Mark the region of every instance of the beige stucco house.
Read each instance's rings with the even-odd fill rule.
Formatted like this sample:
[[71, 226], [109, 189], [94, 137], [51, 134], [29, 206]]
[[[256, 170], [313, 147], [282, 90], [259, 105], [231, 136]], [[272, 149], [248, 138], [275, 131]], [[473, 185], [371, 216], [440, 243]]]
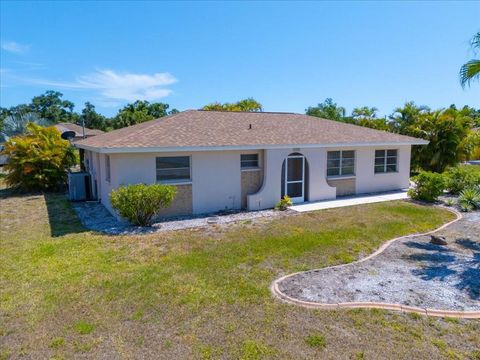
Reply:
[[339, 196], [401, 189], [409, 187], [410, 158], [411, 146], [427, 144], [424, 140], [294, 113], [269, 113], [225, 112], [190, 110], [184, 112], [95, 136], [75, 143], [77, 147], [84, 150], [85, 167], [91, 176], [93, 194], [113, 213], [109, 201], [110, 191], [122, 185], [138, 183], [163, 183], [176, 185], [179, 193], [170, 207], [162, 212], [163, 216], [209, 213], [223, 210], [242, 209], [254, 210], [272, 208], [286, 193], [297, 203], [333, 199]]

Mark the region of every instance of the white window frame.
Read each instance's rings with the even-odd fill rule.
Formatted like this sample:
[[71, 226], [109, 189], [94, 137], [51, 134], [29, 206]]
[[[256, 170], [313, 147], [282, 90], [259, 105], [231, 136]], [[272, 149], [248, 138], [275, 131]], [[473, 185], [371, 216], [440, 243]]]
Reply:
[[[398, 173], [398, 166], [399, 150], [397, 149], [375, 149], [374, 152], [374, 174], [393, 174]], [[387, 166], [393, 164], [388, 164], [388, 158], [395, 158], [395, 171], [392, 171], [388, 172], [387, 170]], [[380, 159], [382, 158], [384, 159], [383, 164], [383, 171], [381, 172], [377, 172], [376, 170], [377, 166], [381, 166], [381, 164], [377, 165], [376, 163], [376, 159]], [[396, 155], [394, 156], [388, 156], [388, 151], [392, 151], [392, 150], [396, 151]], [[377, 151], [383, 151], [384, 156], [380, 157], [377, 157], [376, 154]]]
[[110, 155], [105, 155], [105, 180], [110, 183], [111, 179], [111, 168]]
[[[240, 155], [240, 165], [241, 171], [257, 170], [260, 169], [260, 157], [259, 153], [244, 153]], [[248, 162], [253, 161], [255, 160], [242, 160], [242, 156], [244, 156], [245, 155], [256, 155], [257, 159], [257, 166], [252, 166], [244, 167], [242, 166], [243, 162]]]
[[[168, 184], [187, 184], [192, 182], [192, 157], [187, 155], [172, 155], [170, 156], [156, 156], [155, 159], [155, 169], [156, 181], [157, 183]], [[187, 157], [189, 160], [189, 167], [188, 165], [189, 173], [189, 178], [187, 179], [180, 179], [162, 180], [158, 180], [158, 169], [156, 165], [158, 157], [159, 158], [171, 158], [173, 157]], [[187, 167], [182, 167], [184, 168], [165, 168], [159, 169], [162, 170], [187, 169]]]
[[[351, 177], [355, 177], [356, 175], [356, 151], [354, 150], [330, 150], [328, 151], [327, 152], [327, 169], [326, 167], [327, 178], [340, 178], [340, 177], [344, 178]], [[340, 152], [340, 157], [339, 174], [337, 175], [328, 175], [328, 153], [332, 153], [330, 152]], [[341, 172], [343, 172], [342, 167], [343, 169], [343, 152], [353, 152], [353, 173], [351, 174], [345, 174], [345, 175]]]

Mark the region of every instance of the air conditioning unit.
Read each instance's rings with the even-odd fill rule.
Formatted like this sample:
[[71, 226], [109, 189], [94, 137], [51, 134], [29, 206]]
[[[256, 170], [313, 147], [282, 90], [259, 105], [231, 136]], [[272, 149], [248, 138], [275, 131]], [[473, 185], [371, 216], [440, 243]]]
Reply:
[[83, 201], [91, 199], [90, 183], [91, 185], [90, 178], [90, 174], [83, 172], [72, 172], [68, 174], [69, 198], [72, 201]]

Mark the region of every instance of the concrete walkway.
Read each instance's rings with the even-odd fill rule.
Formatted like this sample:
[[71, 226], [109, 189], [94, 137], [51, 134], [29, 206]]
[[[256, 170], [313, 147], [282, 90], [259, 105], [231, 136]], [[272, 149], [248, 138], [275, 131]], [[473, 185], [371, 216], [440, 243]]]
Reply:
[[378, 193], [344, 197], [340, 198], [339, 199], [305, 203], [288, 207], [292, 210], [299, 212], [305, 212], [326, 209], [350, 206], [364, 204], [382, 202], [387, 201], [408, 199], [407, 190], [401, 190], [399, 191]]

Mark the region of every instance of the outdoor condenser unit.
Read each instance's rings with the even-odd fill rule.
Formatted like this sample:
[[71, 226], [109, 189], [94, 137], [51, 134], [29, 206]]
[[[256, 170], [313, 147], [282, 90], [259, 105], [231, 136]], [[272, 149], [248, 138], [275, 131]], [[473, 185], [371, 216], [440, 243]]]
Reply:
[[70, 201], [83, 201], [91, 199], [90, 182], [90, 175], [85, 172], [73, 172], [68, 174], [69, 196]]

